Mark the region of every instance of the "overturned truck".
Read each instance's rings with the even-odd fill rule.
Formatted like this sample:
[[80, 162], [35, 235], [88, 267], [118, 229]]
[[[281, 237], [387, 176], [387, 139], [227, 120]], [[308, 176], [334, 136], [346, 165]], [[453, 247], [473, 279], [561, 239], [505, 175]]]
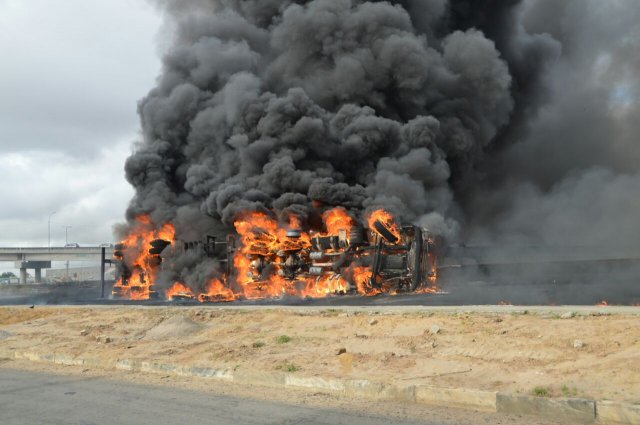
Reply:
[[324, 215], [325, 224], [320, 231], [305, 230], [295, 218], [283, 226], [263, 213], [251, 213], [235, 223], [236, 232], [227, 235], [215, 236], [208, 235], [201, 241], [173, 241], [155, 239], [148, 243], [146, 265], [126, 263], [124, 252], [127, 246], [118, 245], [114, 256], [119, 261], [121, 284], [114, 287], [113, 295], [117, 298], [131, 298], [131, 292], [147, 291], [150, 299], [158, 295], [152, 275], [160, 268], [171, 263], [171, 258], [187, 253], [215, 260], [220, 264], [220, 274], [217, 279], [226, 289], [222, 297], [217, 293], [198, 293], [188, 288], [166, 298], [174, 299], [191, 298], [210, 302], [233, 299], [278, 297], [284, 294], [315, 297], [348, 293], [368, 295], [433, 289], [435, 285], [437, 253], [435, 240], [427, 230], [414, 225], [398, 226], [387, 213], [372, 214], [365, 224], [356, 223], [342, 212], [336, 210]]

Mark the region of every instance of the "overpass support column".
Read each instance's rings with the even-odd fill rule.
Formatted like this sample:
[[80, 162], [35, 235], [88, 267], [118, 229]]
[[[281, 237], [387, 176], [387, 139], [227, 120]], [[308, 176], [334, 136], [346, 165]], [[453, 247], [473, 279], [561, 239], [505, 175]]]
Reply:
[[28, 260], [24, 261], [15, 261], [15, 268], [20, 268], [20, 280], [22, 284], [26, 284], [27, 278], [27, 269], [35, 269], [35, 278], [37, 283], [41, 283], [41, 270], [51, 268], [51, 261], [39, 261]]

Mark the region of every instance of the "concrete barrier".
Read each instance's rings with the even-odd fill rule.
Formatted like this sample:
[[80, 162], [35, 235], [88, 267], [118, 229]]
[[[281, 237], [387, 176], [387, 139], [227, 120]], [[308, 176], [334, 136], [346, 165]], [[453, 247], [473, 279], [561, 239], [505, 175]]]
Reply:
[[232, 381], [235, 383], [271, 387], [285, 387], [285, 374], [277, 372], [253, 371], [239, 369], [233, 372], [233, 377]]
[[83, 364], [83, 360], [69, 355], [63, 354], [54, 354], [54, 361], [56, 364], [69, 365], [81, 365]]
[[416, 388], [416, 402], [432, 405], [459, 408], [474, 409], [489, 412], [497, 412], [496, 404], [497, 392], [493, 391], [484, 391], [468, 389], [452, 388], [453, 389], [431, 387], [431, 386], [418, 385]]
[[140, 366], [139, 363], [133, 360], [127, 359], [118, 359], [115, 363], [115, 368], [121, 370], [131, 371], [135, 371], [140, 370]]
[[171, 364], [163, 364], [151, 362], [141, 362], [141, 371], [148, 372], [161, 373], [178, 374], [178, 366]]
[[635, 404], [611, 401], [598, 401], [596, 408], [598, 423], [605, 425], [617, 425], [640, 424], [640, 404]]
[[595, 422], [595, 401], [591, 400], [574, 398], [569, 399], [561, 398], [548, 398], [498, 393], [496, 400], [497, 411], [503, 413], [512, 414], [533, 415], [561, 422], [577, 423], [586, 424]]
[[530, 415], [567, 423], [615, 425], [640, 425], [640, 404], [635, 404], [611, 401], [598, 401], [575, 398], [548, 398], [460, 388], [439, 388], [423, 385], [405, 385], [364, 380], [346, 380], [318, 377], [306, 377], [291, 373], [243, 370], [218, 369], [189, 365], [169, 364], [129, 359], [107, 360], [76, 357], [61, 353], [39, 353], [27, 351], [15, 351], [8, 353], [8, 358], [66, 365], [80, 365], [106, 369], [148, 372], [222, 380], [239, 384], [263, 386], [275, 388], [302, 388], [329, 393], [337, 393], [346, 395], [379, 400], [400, 401], [507, 414]]
[[229, 381], [233, 381], [233, 372], [229, 370], [225, 369], [217, 369], [201, 367], [193, 366], [191, 368], [191, 375], [197, 377], [217, 379]]
[[355, 396], [380, 400], [394, 400], [411, 402], [415, 402], [415, 386], [399, 386], [394, 384], [364, 380], [348, 380], [344, 382], [345, 389], [344, 392], [346, 395]]
[[342, 381], [335, 379], [327, 379], [319, 377], [304, 377], [291, 374], [287, 374], [285, 377], [285, 387], [292, 387], [316, 389], [333, 392], [345, 392], [345, 386]]

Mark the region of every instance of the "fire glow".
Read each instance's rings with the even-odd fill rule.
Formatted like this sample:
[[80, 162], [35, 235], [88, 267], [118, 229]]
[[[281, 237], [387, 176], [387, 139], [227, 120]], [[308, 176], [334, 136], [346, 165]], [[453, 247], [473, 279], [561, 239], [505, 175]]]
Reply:
[[[315, 229], [309, 228], [298, 216], [291, 214], [280, 220], [268, 213], [248, 211], [239, 215], [234, 223], [236, 244], [227, 241], [227, 261], [230, 266], [229, 275], [222, 273], [197, 287], [204, 288], [199, 291], [182, 282], [174, 282], [163, 292], [166, 300], [195, 300], [201, 302], [221, 302], [245, 299], [277, 298], [285, 296], [316, 298], [337, 294], [355, 293], [366, 296], [398, 292], [398, 282], [409, 282], [410, 268], [416, 275], [415, 266], [422, 271], [425, 285], [414, 283], [412, 289], [423, 293], [435, 291], [435, 260], [432, 254], [427, 254], [428, 261], [422, 266], [415, 258], [423, 252], [410, 254], [411, 238], [423, 238], [423, 233], [412, 226], [408, 234], [403, 234], [391, 214], [383, 210], [376, 210], [367, 216], [368, 229], [358, 228], [355, 220], [344, 208], [336, 207], [322, 212], [322, 225]], [[175, 240], [175, 232], [171, 224], [165, 224], [156, 232], [147, 216], [141, 216], [136, 219], [137, 224], [114, 252], [114, 257], [120, 260], [125, 271], [114, 287], [113, 295], [118, 298], [145, 300], [157, 296], [154, 288], [163, 260], [159, 254], [171, 245], [167, 255], [170, 259], [163, 267], [170, 267], [171, 257], [179, 245]], [[396, 282], [395, 287], [387, 282]]]
[[391, 214], [384, 210], [378, 209], [369, 214], [367, 221], [370, 229], [372, 229], [383, 236], [386, 229], [397, 240], [401, 239], [398, 228]]
[[122, 275], [114, 285], [114, 292], [119, 292], [121, 297], [133, 300], [146, 300], [150, 298], [153, 290], [153, 284], [158, 271], [159, 263], [156, 256], [150, 253], [149, 247], [154, 240], [163, 240], [172, 241], [175, 237], [175, 229], [171, 224], [167, 223], [161, 226], [160, 230], [155, 230], [148, 215], [136, 216], [136, 223], [129, 234], [120, 244], [122, 249], [114, 251], [114, 257], [129, 265], [130, 274], [125, 285], [125, 280]]
[[172, 300], [176, 298], [186, 298], [190, 299], [194, 297], [193, 293], [190, 288], [183, 284], [179, 282], [175, 282], [165, 293], [167, 299]]
[[[316, 298], [335, 293], [344, 293], [347, 289], [346, 281], [338, 273], [325, 273], [316, 277], [301, 276], [294, 279], [283, 279], [284, 258], [287, 253], [307, 251], [311, 248], [311, 237], [317, 234], [334, 235], [351, 227], [352, 221], [344, 209], [335, 208], [323, 213], [324, 232], [306, 232], [301, 230], [301, 223], [296, 216], [291, 215], [286, 226], [280, 226], [276, 220], [260, 212], [245, 213], [234, 225], [242, 241], [242, 247], [234, 257], [234, 265], [238, 273], [237, 282], [242, 288], [244, 296], [249, 299], [287, 295]], [[272, 259], [273, 270], [265, 276], [260, 263], [265, 256]]]

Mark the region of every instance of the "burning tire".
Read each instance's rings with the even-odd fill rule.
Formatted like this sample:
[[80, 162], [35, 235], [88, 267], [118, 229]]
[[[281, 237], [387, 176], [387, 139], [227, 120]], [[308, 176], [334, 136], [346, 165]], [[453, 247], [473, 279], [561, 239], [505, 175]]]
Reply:
[[149, 250], [149, 254], [154, 255], [160, 255], [165, 248], [171, 244], [170, 242], [165, 240], [160, 239], [156, 239], [150, 242], [151, 247]]
[[398, 238], [384, 223], [379, 220], [375, 220], [374, 225], [375, 231], [391, 244], [395, 244], [398, 242]]

